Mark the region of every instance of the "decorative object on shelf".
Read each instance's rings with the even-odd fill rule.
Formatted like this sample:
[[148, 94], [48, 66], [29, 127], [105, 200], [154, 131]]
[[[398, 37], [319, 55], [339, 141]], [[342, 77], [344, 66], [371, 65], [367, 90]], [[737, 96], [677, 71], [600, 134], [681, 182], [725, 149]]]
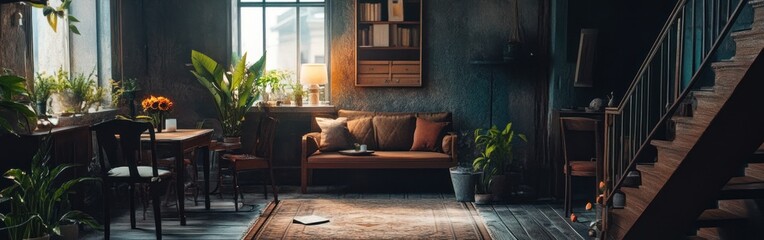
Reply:
[[[99, 109], [101, 102], [105, 96], [105, 92], [103, 88], [96, 85], [96, 79], [94, 71], [87, 75], [80, 73], [71, 77], [69, 73], [60, 68], [59, 69], [56, 74], [55, 92], [57, 95], [57, 102], [61, 105], [58, 105], [58, 110], [65, 113], [70, 112], [76, 114], [82, 114], [87, 113], [90, 108], [95, 105], [95, 111]], [[56, 104], [54, 103], [52, 108], [56, 109]]]
[[10, 169], [4, 175], [9, 181], [11, 185], [1, 191], [3, 194], [0, 202], [10, 203], [10, 212], [0, 214], [0, 220], [6, 226], [0, 229], [8, 233], [9, 239], [48, 239], [51, 235], [62, 235], [61, 228], [62, 224], [83, 223], [95, 229], [102, 228], [93, 217], [81, 211], [75, 210], [70, 210], [70, 205], [68, 197], [71, 193], [70, 189], [80, 183], [92, 181], [101, 181], [97, 178], [62, 179], [68, 174], [63, 174], [66, 170], [75, 167], [75, 165], [63, 164], [51, 169], [51, 145], [50, 135], [46, 135], [41, 142], [39, 147], [32, 159], [31, 171], [27, 172], [21, 169]]
[[603, 100], [600, 98], [594, 98], [590, 103], [588, 107], [585, 108], [586, 112], [597, 112], [602, 110], [603, 104]]
[[266, 56], [265, 54], [257, 61], [253, 65], [247, 66], [247, 54], [237, 61], [236, 60], [228, 73], [216, 61], [204, 54], [193, 50], [191, 56], [192, 64], [194, 68], [191, 72], [196, 77], [199, 82], [209, 90], [215, 102], [218, 112], [218, 119], [221, 123], [224, 137], [241, 137], [241, 124], [245, 119], [246, 114], [254, 104], [259, 97], [263, 86], [261, 82], [257, 81], [262, 76], [264, 72]]
[[423, 16], [422, 10], [424, 0], [356, 0], [355, 10], [356, 14], [354, 26], [356, 51], [355, 58], [356, 75], [355, 86], [360, 87], [421, 87], [422, 83], [423, 37], [424, 32], [422, 20]]
[[610, 94], [607, 95], [608, 100], [607, 107], [616, 107], [616, 105], [614, 101], [614, 92], [611, 91]]
[[305, 93], [304, 87], [301, 83], [297, 82], [295, 82], [291, 84], [292, 91], [291, 94], [296, 106], [303, 106], [303, 98], [306, 92]]
[[157, 133], [161, 133], [163, 131], [165, 118], [174, 108], [174, 104], [171, 100], [167, 98], [162, 96], [156, 97], [152, 95], [152, 96], [145, 98], [142, 103], [143, 112], [150, 116], [152, 120], [151, 121], [155, 128]]
[[33, 90], [29, 95], [32, 99], [35, 104], [36, 108], [35, 109], [38, 116], [47, 116], [47, 111], [48, 101], [55, 88], [55, 77], [47, 75], [43, 73], [37, 73], [35, 77], [34, 85], [29, 88]]
[[300, 78], [300, 82], [305, 85], [309, 85], [309, 105], [319, 105], [319, 84], [326, 84], [328, 81], [326, 65], [324, 64], [302, 64]]
[[404, 8], [403, 1], [405, 0], [388, 0], [388, 21], [404, 21]]
[[492, 194], [494, 200], [501, 200], [506, 193], [506, 173], [509, 173], [514, 163], [514, 155], [513, 148], [515, 137], [527, 143], [526, 135], [519, 133], [516, 134], [512, 128], [512, 123], [508, 122], [504, 129], [499, 129], [495, 126], [485, 130], [479, 128], [474, 131], [476, 148], [480, 151], [480, 155], [473, 160], [473, 167], [475, 171], [482, 172], [482, 177], [479, 182], [477, 189], [479, 193]]
[[273, 101], [274, 102], [284, 102], [286, 95], [284, 92], [286, 86], [288, 86], [291, 81], [293, 74], [289, 71], [276, 69], [272, 70], [265, 71], [263, 75], [257, 79], [258, 85], [261, 86], [259, 90], [261, 93], [262, 101], [267, 102]]

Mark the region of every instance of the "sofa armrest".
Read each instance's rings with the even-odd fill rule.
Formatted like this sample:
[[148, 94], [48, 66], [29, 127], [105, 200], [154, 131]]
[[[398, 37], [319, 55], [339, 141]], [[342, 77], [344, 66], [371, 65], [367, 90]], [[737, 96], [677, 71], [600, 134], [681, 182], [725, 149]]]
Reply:
[[451, 156], [453, 161], [456, 162], [457, 156], [456, 148], [457, 140], [457, 134], [452, 132], [447, 133], [443, 138], [442, 144], [442, 148], [443, 152]]
[[319, 148], [321, 139], [321, 134], [317, 132], [313, 132], [303, 135], [302, 140], [302, 150], [303, 160], [317, 152]]

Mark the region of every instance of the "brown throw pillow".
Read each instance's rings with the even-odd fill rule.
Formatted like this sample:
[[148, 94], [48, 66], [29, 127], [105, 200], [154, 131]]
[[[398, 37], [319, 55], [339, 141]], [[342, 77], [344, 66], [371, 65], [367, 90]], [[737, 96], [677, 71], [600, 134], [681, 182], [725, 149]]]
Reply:
[[377, 149], [377, 145], [374, 133], [372, 117], [361, 117], [355, 119], [349, 120], [347, 123], [350, 134], [352, 138], [353, 143], [366, 144], [368, 149], [372, 150]]
[[323, 152], [336, 151], [341, 150], [350, 149], [351, 144], [348, 138], [349, 134], [347, 126], [347, 118], [339, 118], [335, 119], [327, 118], [323, 118], [317, 117], [316, 122], [321, 129], [321, 139], [320, 143], [319, 150]]
[[446, 122], [435, 122], [431, 121], [421, 118], [416, 118], [416, 127], [415, 129], [413, 143], [410, 150], [413, 151], [437, 151], [440, 141], [439, 141], [443, 128], [449, 124]]
[[409, 150], [413, 142], [413, 134], [416, 126], [416, 122], [413, 115], [399, 115], [395, 116], [375, 116], [373, 119], [374, 130], [375, 136], [379, 150], [398, 151], [405, 151]]

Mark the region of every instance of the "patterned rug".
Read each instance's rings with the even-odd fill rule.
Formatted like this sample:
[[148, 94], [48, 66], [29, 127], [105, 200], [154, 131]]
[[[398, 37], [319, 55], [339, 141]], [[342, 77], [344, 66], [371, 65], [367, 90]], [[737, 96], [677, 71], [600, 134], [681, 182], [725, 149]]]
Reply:
[[[267, 207], [263, 214], [250, 229], [244, 239], [490, 239], [481, 217], [477, 213], [472, 205], [458, 202], [451, 200], [431, 199], [306, 199], [304, 200], [284, 200], [277, 204], [273, 204]], [[292, 222], [294, 216], [317, 215], [330, 219], [330, 222], [316, 225], [303, 225]]]

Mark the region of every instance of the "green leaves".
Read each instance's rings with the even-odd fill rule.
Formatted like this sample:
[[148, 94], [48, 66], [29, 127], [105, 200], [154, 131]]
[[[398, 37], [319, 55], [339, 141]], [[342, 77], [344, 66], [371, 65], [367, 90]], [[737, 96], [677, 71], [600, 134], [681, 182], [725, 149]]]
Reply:
[[501, 131], [495, 125], [488, 129], [476, 129], [474, 132], [474, 139], [477, 148], [481, 151], [480, 156], [473, 160], [473, 168], [477, 171], [483, 171], [483, 176], [479, 189], [486, 191], [489, 189], [491, 178], [496, 175], [503, 175], [513, 163], [514, 158], [512, 148], [516, 136], [527, 143], [527, 137], [523, 134], [516, 134], [512, 129], [512, 124], [510, 121]]
[[259, 94], [257, 81], [263, 73], [265, 62], [265, 54], [256, 63], [251, 66], [247, 67], [247, 53], [240, 60], [234, 60], [235, 64], [231, 68], [231, 72], [225, 74], [222, 67], [214, 60], [205, 54], [192, 50], [191, 58], [194, 69], [192, 73], [202, 85], [206, 87], [214, 98], [222, 125], [225, 136], [236, 136], [240, 135], [241, 122], [247, 112], [251, 108]]
[[37, 8], [42, 8], [43, 15], [45, 16], [48, 23], [53, 31], [57, 32], [58, 19], [66, 17], [64, 20], [68, 21], [68, 25], [71, 32], [80, 35], [80, 33], [74, 23], [80, 22], [76, 17], [69, 15], [68, 17], [65, 12], [70, 6], [72, 0], [62, 0], [62, 4], [55, 8], [49, 5], [44, 5], [46, 4], [32, 2], [30, 6]]

